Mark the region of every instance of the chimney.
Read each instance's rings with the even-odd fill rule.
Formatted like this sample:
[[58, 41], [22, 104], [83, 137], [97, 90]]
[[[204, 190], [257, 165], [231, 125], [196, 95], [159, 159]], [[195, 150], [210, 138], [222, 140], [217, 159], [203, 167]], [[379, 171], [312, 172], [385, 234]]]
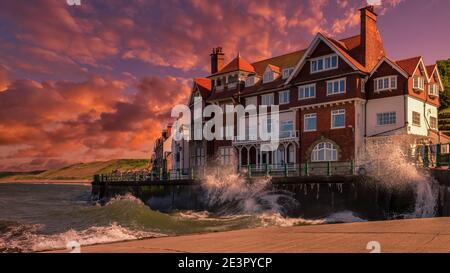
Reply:
[[366, 67], [369, 71], [373, 69], [378, 62], [385, 54], [383, 42], [380, 34], [377, 27], [377, 15], [374, 10], [374, 6], [367, 6], [359, 10], [361, 13], [361, 43], [360, 60], [359, 58], [360, 63]]
[[223, 68], [224, 64], [224, 55], [225, 55], [222, 51], [222, 47], [216, 47], [218, 48], [213, 48], [211, 55], [210, 53], [211, 59], [211, 74], [214, 74], [218, 72]]

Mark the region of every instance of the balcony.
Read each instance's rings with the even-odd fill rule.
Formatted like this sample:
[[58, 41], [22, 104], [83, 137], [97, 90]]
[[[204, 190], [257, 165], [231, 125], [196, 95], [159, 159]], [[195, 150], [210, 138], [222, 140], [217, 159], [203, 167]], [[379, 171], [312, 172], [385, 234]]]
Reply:
[[[299, 140], [299, 131], [281, 131], [279, 137], [279, 142], [298, 142]], [[240, 140], [235, 136], [233, 139], [232, 144], [235, 145], [248, 145], [257, 144], [268, 143], [271, 141], [263, 140], [258, 138], [256, 139], [252, 139], [250, 138], [248, 133], [246, 133], [246, 139], [244, 140]]]

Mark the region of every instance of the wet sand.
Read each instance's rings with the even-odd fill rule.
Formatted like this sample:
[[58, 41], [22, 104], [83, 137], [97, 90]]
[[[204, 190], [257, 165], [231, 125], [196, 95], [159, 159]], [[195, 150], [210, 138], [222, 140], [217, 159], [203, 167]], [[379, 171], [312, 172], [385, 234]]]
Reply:
[[358, 253], [368, 253], [367, 244], [371, 241], [376, 241], [380, 243], [381, 251], [393, 253], [404, 252], [415, 253], [442, 252], [446, 253], [450, 252], [450, 218], [431, 218], [429, 219], [419, 219], [341, 224], [289, 227], [271, 227], [205, 234], [158, 238], [82, 247], [81, 251], [85, 253], [96, 252], [106, 253], [110, 252], [129, 253], [230, 253], [234, 252], [243, 253]]

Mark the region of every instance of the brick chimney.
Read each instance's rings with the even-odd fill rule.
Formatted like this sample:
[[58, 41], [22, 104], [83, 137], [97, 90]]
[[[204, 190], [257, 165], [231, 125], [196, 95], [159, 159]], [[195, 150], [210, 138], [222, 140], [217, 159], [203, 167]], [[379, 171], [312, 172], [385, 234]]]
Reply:
[[383, 42], [380, 34], [377, 27], [377, 15], [374, 10], [374, 6], [367, 6], [359, 10], [361, 13], [361, 45], [360, 60], [359, 58], [360, 63], [366, 67], [369, 71], [373, 69], [378, 62], [385, 54]]
[[211, 55], [210, 53], [211, 59], [211, 74], [214, 74], [218, 72], [223, 68], [224, 64], [224, 58], [225, 54], [222, 51], [222, 47], [216, 47], [218, 48], [213, 48]]

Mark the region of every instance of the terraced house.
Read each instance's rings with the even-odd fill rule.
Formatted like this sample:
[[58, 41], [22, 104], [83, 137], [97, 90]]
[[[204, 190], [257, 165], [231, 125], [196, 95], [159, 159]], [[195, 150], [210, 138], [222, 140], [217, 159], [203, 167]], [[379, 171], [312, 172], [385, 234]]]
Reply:
[[[361, 9], [361, 25], [359, 34], [348, 38], [337, 40], [318, 33], [307, 48], [265, 60], [249, 63], [239, 54], [229, 64], [224, 63], [225, 55], [223, 49], [219, 47], [214, 49], [211, 54], [211, 74], [204, 78], [195, 78], [189, 104], [192, 106], [194, 96], [201, 96], [206, 104], [227, 105], [278, 105], [280, 117], [280, 144], [277, 151], [264, 152], [260, 147], [265, 142], [257, 139], [218, 141], [193, 141], [188, 144], [183, 144], [184, 149], [175, 148], [174, 161], [177, 166], [190, 168], [204, 165], [211, 158], [218, 158], [224, 163], [229, 163], [234, 156], [241, 167], [249, 165], [260, 166], [270, 165], [274, 166], [283, 165], [294, 166], [308, 162], [358, 161], [363, 154], [367, 140], [373, 137], [407, 135], [416, 141], [439, 142], [438, 119], [439, 95], [443, 87], [436, 65], [426, 65], [422, 57], [418, 56], [403, 60], [391, 60], [385, 51], [383, 41], [377, 26], [377, 15], [371, 5]], [[255, 134], [256, 126], [247, 122], [247, 135]]]

